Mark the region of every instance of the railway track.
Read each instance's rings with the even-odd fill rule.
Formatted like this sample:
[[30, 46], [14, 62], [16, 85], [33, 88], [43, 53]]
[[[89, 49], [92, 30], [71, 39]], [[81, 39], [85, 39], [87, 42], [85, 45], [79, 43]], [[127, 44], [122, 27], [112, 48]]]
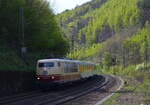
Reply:
[[0, 105], [60, 105], [66, 102], [73, 100], [91, 92], [97, 89], [106, 88], [104, 87], [108, 84], [110, 84], [110, 77], [106, 76], [102, 75], [104, 76], [97, 76], [93, 78], [83, 82], [81, 82], [71, 87], [63, 87], [62, 90], [56, 90], [47, 92], [35, 91], [28, 93], [23, 94], [9, 97], [3, 98], [0, 99]]

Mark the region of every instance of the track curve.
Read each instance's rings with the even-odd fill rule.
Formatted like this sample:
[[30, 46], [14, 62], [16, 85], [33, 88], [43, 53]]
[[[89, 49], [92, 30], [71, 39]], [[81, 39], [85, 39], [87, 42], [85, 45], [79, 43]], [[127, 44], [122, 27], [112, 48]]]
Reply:
[[39, 91], [23, 95], [19, 95], [15, 97], [11, 97], [3, 98], [0, 99], [0, 105], [61, 105], [65, 103], [73, 100], [80, 97], [85, 95], [89, 93], [98, 89], [105, 90], [105, 88], [107, 85], [112, 83], [112, 77], [107, 75], [99, 75], [97, 76], [96, 76], [83, 82], [80, 82], [74, 85], [67, 87], [60, 87], [60, 89], [58, 90], [52, 90], [48, 92], [43, 92]]

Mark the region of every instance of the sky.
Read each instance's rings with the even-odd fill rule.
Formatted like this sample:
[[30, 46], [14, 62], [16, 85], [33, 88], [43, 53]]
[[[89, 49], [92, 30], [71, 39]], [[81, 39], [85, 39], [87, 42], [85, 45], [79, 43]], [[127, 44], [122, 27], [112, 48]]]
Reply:
[[49, 1], [52, 8], [56, 14], [59, 13], [60, 13], [65, 10], [68, 9], [72, 9], [76, 7], [78, 5], [80, 5], [89, 1], [92, 1], [90, 0], [47, 0]]

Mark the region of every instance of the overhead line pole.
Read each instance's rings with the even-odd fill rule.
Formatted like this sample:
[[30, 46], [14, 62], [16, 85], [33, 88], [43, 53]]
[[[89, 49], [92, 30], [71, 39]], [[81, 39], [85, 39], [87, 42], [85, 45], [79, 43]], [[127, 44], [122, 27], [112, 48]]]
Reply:
[[72, 49], [71, 48], [72, 52], [72, 57], [74, 60], [74, 36], [72, 34], [71, 41], [71, 47]]
[[24, 19], [25, 21], [24, 16], [24, 9], [25, 8], [21, 7], [19, 9], [19, 31], [20, 37], [20, 41], [21, 47], [20, 45], [21, 49], [21, 56], [23, 60], [27, 65], [28, 63], [27, 62], [27, 58], [26, 54], [27, 50], [25, 44], [25, 23]]
[[21, 24], [22, 36], [22, 46], [24, 47], [25, 46], [24, 39], [24, 9], [22, 8], [20, 8], [21, 14]]
[[147, 66], [148, 58], [148, 46], [147, 39], [147, 35], [145, 35], [144, 42], [145, 42], [144, 47], [145, 48], [144, 55], [144, 66], [145, 70], [147, 70]]

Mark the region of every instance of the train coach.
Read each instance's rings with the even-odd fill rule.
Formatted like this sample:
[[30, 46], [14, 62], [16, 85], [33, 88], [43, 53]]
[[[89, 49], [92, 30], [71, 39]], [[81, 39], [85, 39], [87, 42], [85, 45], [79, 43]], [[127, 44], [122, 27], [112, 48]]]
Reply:
[[62, 84], [79, 80], [88, 78], [94, 75], [94, 72], [96, 68], [96, 64], [91, 62], [85, 62], [77, 60], [60, 59], [41, 59], [43, 60], [38, 60], [37, 65], [37, 70], [36, 72], [38, 83], [55, 84]]

